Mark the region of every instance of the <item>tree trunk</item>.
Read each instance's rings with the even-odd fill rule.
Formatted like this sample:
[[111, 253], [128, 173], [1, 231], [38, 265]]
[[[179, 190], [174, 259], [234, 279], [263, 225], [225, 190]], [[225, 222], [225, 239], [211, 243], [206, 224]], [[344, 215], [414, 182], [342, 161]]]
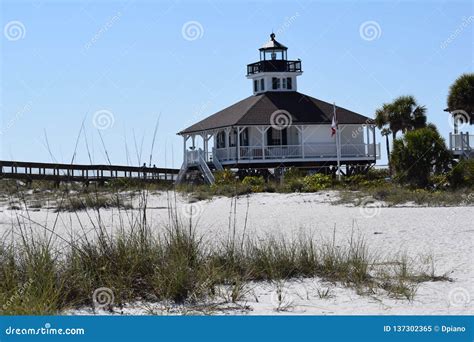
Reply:
[[390, 159], [390, 150], [388, 134], [386, 135], [385, 136], [386, 140], [386, 144], [387, 158], [389, 170], [389, 175], [392, 176], [392, 169]]

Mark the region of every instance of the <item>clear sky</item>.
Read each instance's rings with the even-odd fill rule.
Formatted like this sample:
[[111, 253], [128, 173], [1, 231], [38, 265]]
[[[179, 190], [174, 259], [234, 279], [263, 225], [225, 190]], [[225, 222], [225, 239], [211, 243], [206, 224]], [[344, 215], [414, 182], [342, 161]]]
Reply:
[[0, 9], [1, 37], [1, 158], [10, 160], [71, 162], [76, 149], [75, 162], [102, 163], [107, 161], [104, 146], [112, 163], [137, 165], [149, 160], [154, 128], [159, 117], [159, 122], [152, 162], [158, 166], [179, 167], [182, 160], [182, 141], [176, 132], [213, 113], [251, 95], [251, 82], [245, 78], [247, 64], [258, 60], [258, 48], [267, 41], [272, 29], [277, 35], [277, 40], [289, 47], [288, 59], [302, 59], [304, 73], [299, 78], [298, 91], [372, 117], [376, 108], [400, 95], [411, 94], [428, 109], [428, 117], [446, 138], [451, 128], [444, 110], [449, 86], [460, 74], [474, 71], [473, 36], [474, 18], [473, 1], [215, 1], [92, 1], [2, 0]]

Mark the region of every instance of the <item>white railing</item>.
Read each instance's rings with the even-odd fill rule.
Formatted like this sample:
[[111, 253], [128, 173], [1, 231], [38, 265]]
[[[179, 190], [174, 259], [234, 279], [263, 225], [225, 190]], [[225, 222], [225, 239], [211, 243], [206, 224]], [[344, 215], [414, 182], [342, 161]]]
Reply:
[[199, 166], [204, 175], [206, 180], [211, 184], [213, 184], [215, 181], [214, 174], [213, 176], [212, 172], [207, 164], [207, 162], [205, 159], [205, 153], [201, 149], [197, 150], [200, 152], [198, 153], [199, 159]]
[[[317, 144], [293, 145], [271, 146], [243, 146], [239, 148], [240, 154], [237, 159], [237, 148], [233, 147], [217, 149], [214, 149], [214, 153], [221, 162], [241, 160], [286, 159], [326, 159], [337, 158], [337, 154], [336, 145], [332, 143], [321, 143]], [[341, 147], [341, 158], [373, 158], [380, 159], [380, 143], [374, 144], [343, 144]]]
[[217, 158], [217, 153], [215, 148], [213, 148], [212, 153], [212, 161], [217, 171], [218, 170], [223, 170], [223, 167], [218, 157]]
[[450, 133], [449, 142], [450, 149], [454, 151], [469, 151], [474, 150], [474, 135], [470, 135], [470, 134], [466, 132], [467, 133], [461, 133], [453, 134], [455, 133]]

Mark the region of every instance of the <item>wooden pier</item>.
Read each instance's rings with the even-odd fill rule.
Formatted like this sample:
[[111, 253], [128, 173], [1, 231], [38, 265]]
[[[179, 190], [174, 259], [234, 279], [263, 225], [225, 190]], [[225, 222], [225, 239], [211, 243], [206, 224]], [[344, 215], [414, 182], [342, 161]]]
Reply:
[[34, 180], [41, 180], [52, 181], [57, 183], [64, 182], [82, 182], [87, 185], [91, 182], [96, 182], [103, 185], [106, 181], [117, 180], [137, 180], [145, 182], [167, 182], [171, 183], [175, 181], [180, 169], [149, 167], [144, 166], [140, 167], [112, 165], [88, 165], [70, 164], [48, 163], [29, 162], [13, 161], [0, 161], [0, 179], [18, 179], [26, 182], [30, 182]]

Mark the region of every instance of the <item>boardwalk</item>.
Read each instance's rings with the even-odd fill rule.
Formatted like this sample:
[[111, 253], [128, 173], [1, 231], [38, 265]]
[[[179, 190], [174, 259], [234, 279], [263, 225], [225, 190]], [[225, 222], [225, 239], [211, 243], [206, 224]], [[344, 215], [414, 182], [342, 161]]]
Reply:
[[44, 180], [58, 182], [82, 182], [86, 184], [93, 182], [103, 183], [110, 180], [131, 179], [149, 182], [174, 182], [179, 172], [179, 169], [148, 167], [139, 167], [112, 165], [86, 165], [70, 164], [48, 163], [25, 162], [15, 161], [0, 161], [0, 178], [5, 179], [19, 179], [28, 182], [35, 180]]

